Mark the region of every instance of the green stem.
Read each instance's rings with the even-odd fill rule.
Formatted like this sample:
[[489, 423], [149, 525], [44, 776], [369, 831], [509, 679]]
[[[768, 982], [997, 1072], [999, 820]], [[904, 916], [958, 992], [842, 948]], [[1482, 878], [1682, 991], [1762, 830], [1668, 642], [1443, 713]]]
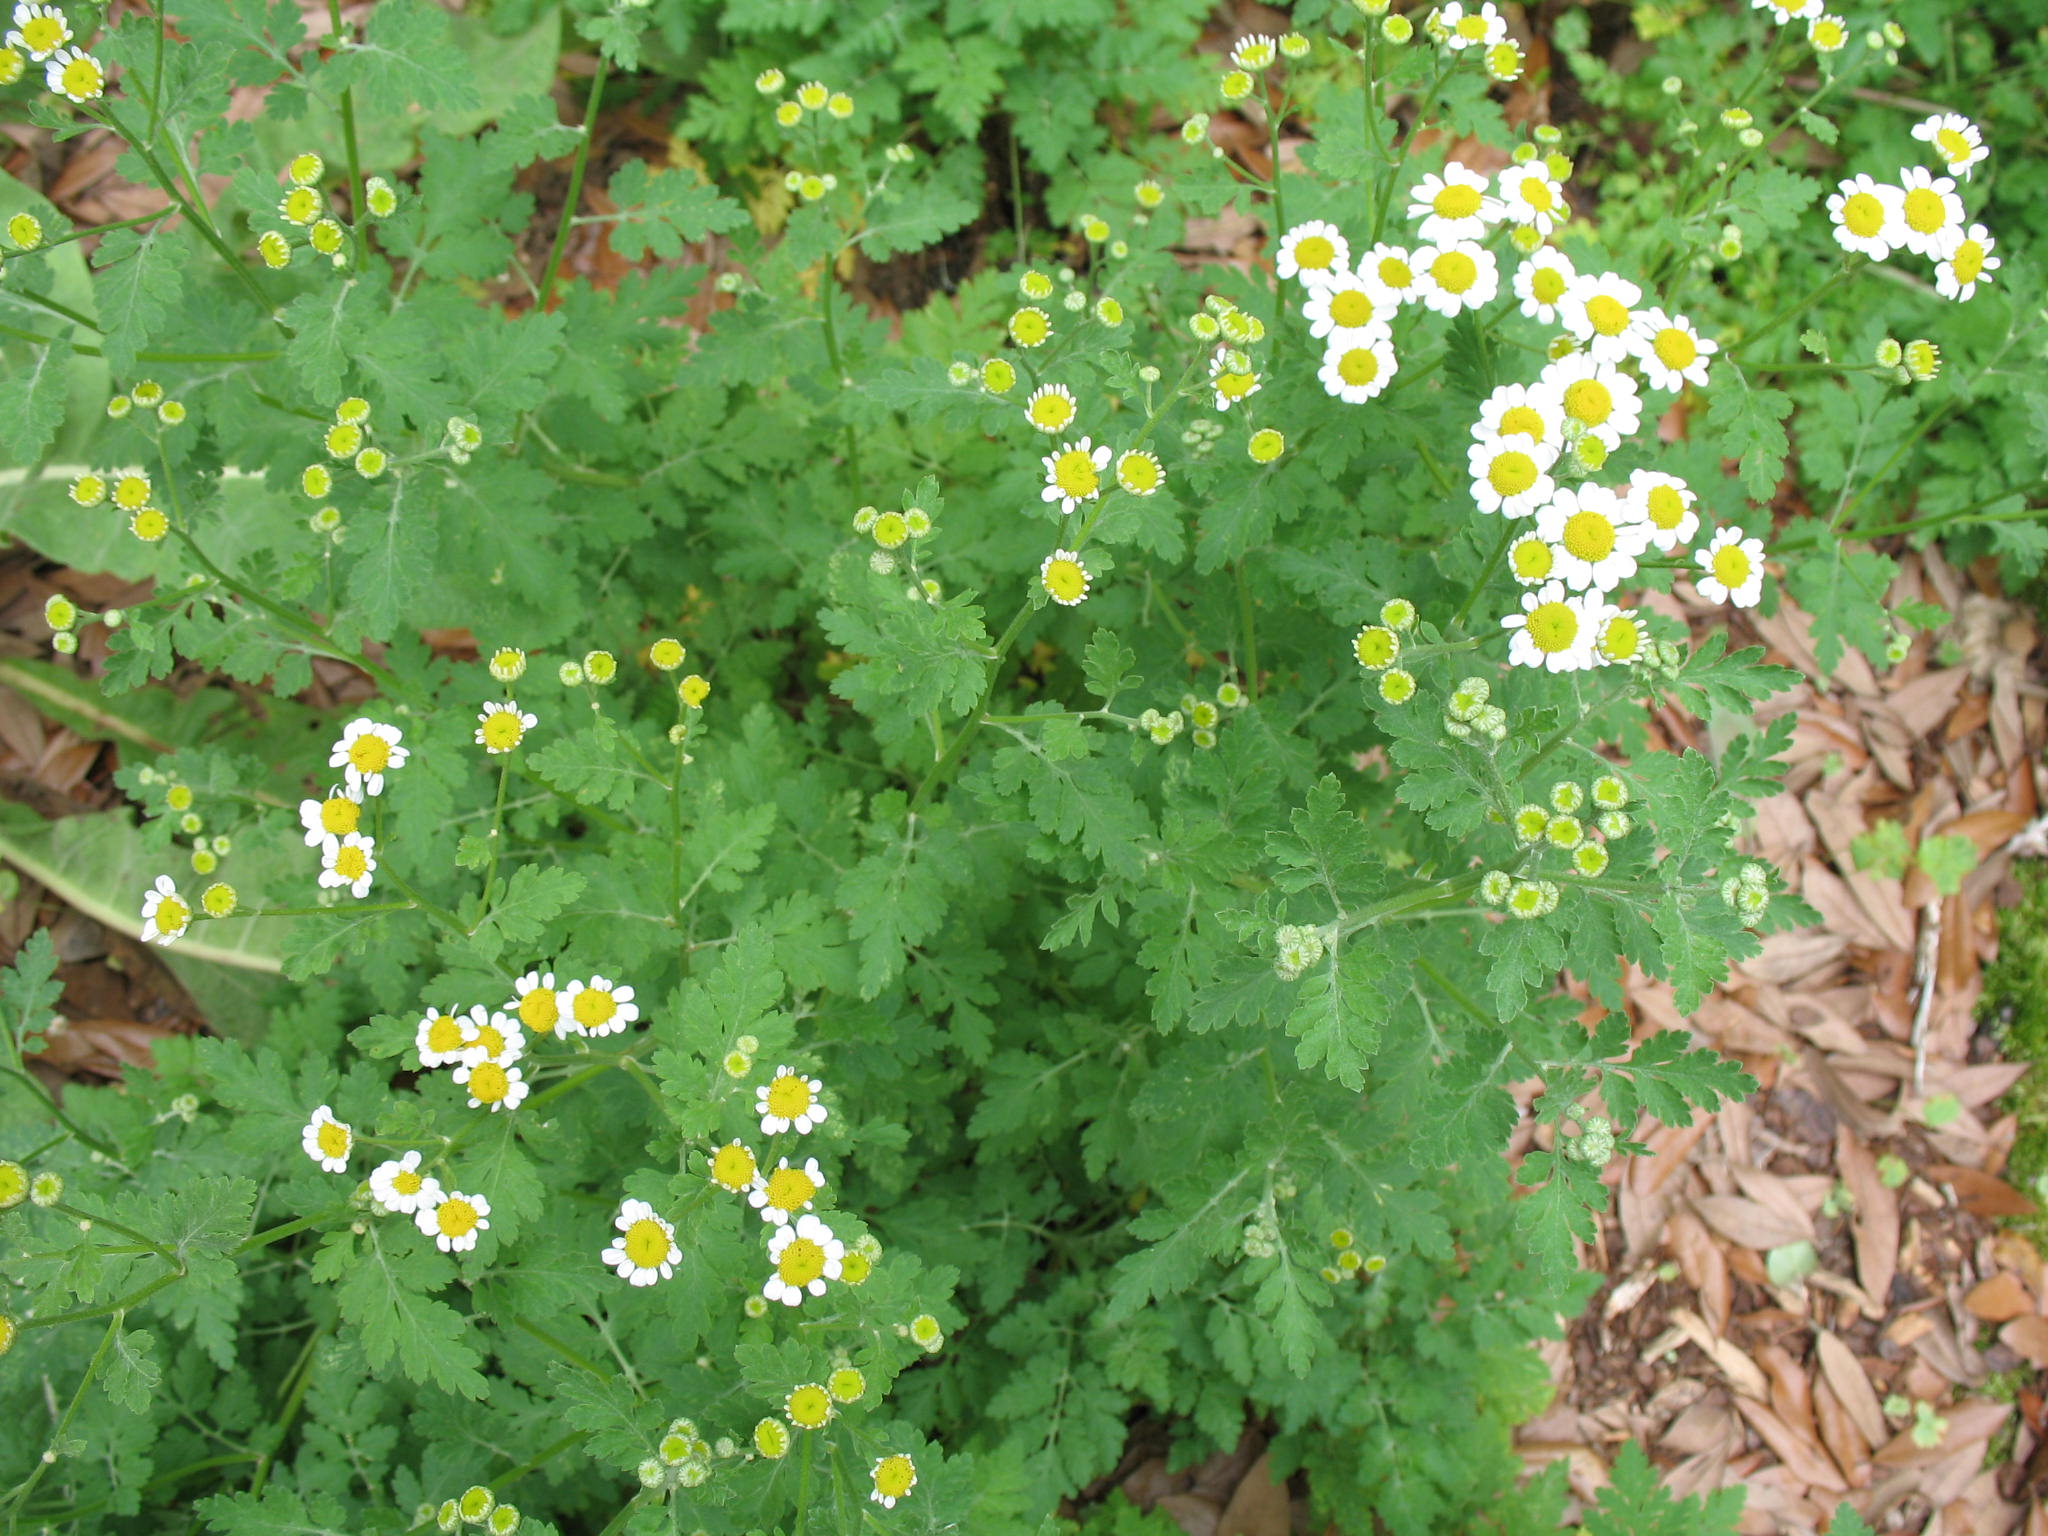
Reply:
[[1782, 309], [1757, 330], [1744, 339], [1734, 355], [1728, 361], [1738, 363], [1760, 341], [1855, 273], [1853, 266], [1845, 263], [1835, 272], [1799, 299]]
[[65, 1115], [53, 1096], [38, 1079], [25, 1071], [10, 1067], [0, 1067], [0, 1073], [15, 1078], [28, 1085], [43, 1102], [48, 1113], [68, 1132], [82, 1144], [105, 1157], [113, 1158], [117, 1156], [115, 1148], [84, 1131]]
[[286, 1238], [348, 1213], [348, 1206], [339, 1206], [319, 1213], [294, 1219], [250, 1236], [232, 1250], [231, 1256], [238, 1256], [270, 1246]]
[[13, 290], [11, 296], [34, 304], [75, 324], [83, 326], [97, 334], [104, 334], [103, 328], [94, 320], [78, 311], [34, 290], [24, 288]]
[[[1275, 243], [1284, 236], [1289, 226], [1285, 214], [1280, 155], [1280, 137], [1289, 102], [1288, 94], [1283, 90], [1278, 107], [1269, 104], [1269, 154]], [[1276, 275], [1274, 279], [1274, 313], [1271, 364], [1277, 376], [1285, 344], [1286, 284]]]
[[1503, 515], [1498, 519], [1501, 525], [1499, 535], [1483, 569], [1454, 616], [1448, 628], [1457, 628], [1463, 625], [1477, 600], [1493, 577], [1515, 536], [1516, 530], [1514, 521]]
[[[349, 182], [350, 229], [355, 251], [356, 270], [360, 271], [366, 254], [364, 230], [365, 214], [353, 90], [352, 86], [343, 88], [339, 101]], [[344, 31], [340, 0], [328, 0], [331, 36], [338, 43]]]
[[489, 857], [483, 889], [483, 907], [479, 922], [490, 913], [494, 900], [493, 890], [502, 836], [502, 824], [507, 782], [509, 774], [509, 760], [501, 759], [489, 838]]
[[53, 1326], [115, 1314], [124, 1314], [151, 1296], [183, 1278], [183, 1270], [168, 1272], [126, 1296], [110, 1303], [49, 1315], [38, 1316], [22, 1320], [16, 1325], [22, 1330]]
[[928, 802], [932, 794], [950, 775], [962, 757], [967, 746], [983, 722], [983, 716], [993, 698], [1009, 653], [1033, 611], [1033, 607], [1028, 598], [995, 644], [984, 689], [973, 710], [919, 787], [907, 811], [914, 816]]
[[144, 1233], [110, 1218], [80, 1209], [64, 1202], [58, 1202], [51, 1208], [74, 1219], [92, 1223], [95, 1228], [104, 1227], [145, 1246], [147, 1250], [156, 1254], [182, 1271], [184, 1265], [175, 1251]]
[[[122, 1319], [118, 1313], [110, 1321], [108, 1329], [87, 1367], [78, 1387], [51, 1437], [50, 1448], [53, 1452], [62, 1443], [70, 1424], [119, 1333]], [[56, 1457], [39, 1458], [27, 1479], [4, 1500], [4, 1507], [13, 1507], [25, 1502]]]
[[332, 1327], [331, 1322], [322, 1322], [308, 1337], [289, 1378], [292, 1384], [277, 1421], [274, 1441], [261, 1457], [252, 1479], [249, 1492], [254, 1496], [261, 1493], [276, 1457], [300, 1409], [311, 1378], [317, 1346]]
[[1240, 659], [1246, 688], [1254, 702], [1258, 698], [1260, 682], [1256, 629], [1255, 606], [1246, 575], [1246, 562], [1241, 558], [1235, 565], [1235, 578], [1243, 646], [1243, 653]]
[[607, 58], [600, 52], [587, 99], [581, 138], [573, 160], [570, 179], [560, 219], [539, 289], [538, 307], [544, 311], [550, 306], [555, 280], [566, 246], [566, 241], [579, 201], [608, 67]]
[[454, 913], [420, 895], [403, 878], [381, 865], [377, 873], [404, 894], [424, 913], [459, 937], [467, 938], [474, 932], [473, 928], [462, 923]]

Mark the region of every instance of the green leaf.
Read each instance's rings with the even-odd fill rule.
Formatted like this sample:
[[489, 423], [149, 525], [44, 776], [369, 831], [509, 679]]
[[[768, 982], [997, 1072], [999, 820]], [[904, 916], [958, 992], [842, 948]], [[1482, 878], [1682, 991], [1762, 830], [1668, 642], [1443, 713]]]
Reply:
[[371, 1366], [381, 1369], [394, 1363], [410, 1381], [432, 1384], [472, 1400], [485, 1398], [488, 1385], [478, 1369], [482, 1358], [468, 1339], [468, 1322], [462, 1314], [430, 1294], [452, 1279], [452, 1264], [437, 1252], [389, 1250], [373, 1229], [366, 1252], [341, 1265], [337, 1299], [343, 1318], [350, 1324]]
[[423, 590], [439, 543], [433, 501], [414, 490], [415, 480], [395, 477], [389, 484], [389, 506], [358, 518], [351, 530], [350, 546], [360, 552], [347, 578], [351, 615], [371, 639], [388, 640], [394, 637]]
[[1790, 443], [1783, 423], [1792, 410], [1792, 398], [1783, 391], [1753, 386], [1739, 374], [1733, 372], [1711, 395], [1706, 425], [1709, 433], [1718, 437], [1724, 455], [1739, 455], [1739, 474], [1750, 497], [1767, 501], [1782, 477]]
[[745, 207], [704, 182], [695, 170], [683, 166], [653, 170], [643, 159], [629, 161], [612, 179], [607, 193], [623, 210], [609, 237], [614, 251], [627, 261], [639, 261], [651, 254], [669, 262], [682, 258], [684, 243], [701, 241], [709, 234], [726, 232], [749, 222]]
[[1803, 676], [1794, 669], [1763, 662], [1763, 647], [1748, 647], [1729, 654], [1727, 631], [1715, 630], [1687, 655], [1679, 671], [1672, 677], [1671, 690], [1689, 711], [1704, 718], [1717, 710], [1746, 716], [1757, 703], [1797, 685]]
[[1939, 835], [1922, 839], [1917, 852], [1917, 862], [1943, 896], [1954, 896], [1960, 892], [1962, 881], [1979, 864], [1976, 846], [1970, 837], [1957, 835]]
[[56, 960], [50, 929], [46, 927], [36, 929], [21, 943], [12, 965], [0, 973], [0, 1020], [19, 1048], [25, 1048], [31, 1036], [40, 1033], [51, 1021], [53, 1008], [63, 993], [63, 984], [53, 980]]
[[1815, 519], [1795, 521], [1787, 530], [1813, 530], [1818, 544], [1789, 563], [1786, 584], [1794, 599], [1810, 614], [1815, 655], [1823, 670], [1833, 671], [1848, 643], [1874, 662], [1883, 665], [1894, 630], [1886, 595], [1899, 567], [1892, 559], [1869, 549], [1849, 547]]
[[129, 1412], [140, 1414], [147, 1412], [154, 1391], [161, 1381], [161, 1368], [153, 1356], [157, 1339], [147, 1331], [127, 1331], [119, 1328], [107, 1356], [101, 1379], [109, 1399]]
[[430, 111], [472, 111], [477, 100], [466, 59], [452, 38], [446, 12], [424, 0], [382, 0], [371, 9], [364, 38], [331, 56], [314, 78], [315, 88], [335, 97], [345, 88], [355, 89], [357, 113], [373, 118], [401, 115], [416, 104]]
[[527, 764], [543, 781], [581, 803], [625, 811], [642, 785], [652, 783], [650, 776], [626, 755], [617, 727], [603, 713], [591, 713], [588, 729], [562, 735], [528, 757]]
[[1134, 877], [1143, 867], [1146, 851], [1156, 840], [1151, 818], [1134, 796], [1127, 777], [1105, 761], [1092, 757], [1098, 733], [1077, 729], [1063, 735], [1050, 724], [1044, 728], [1007, 728], [1014, 744], [995, 753], [985, 775], [974, 780], [977, 789], [986, 784], [994, 793], [991, 798], [1023, 793], [1032, 824], [1064, 843], [1076, 844], [1111, 872]]
[[1601, 1492], [1597, 1506], [1586, 1511], [1581, 1521], [1585, 1536], [1735, 1536], [1746, 1493], [1740, 1482], [1699, 1499], [1674, 1499], [1639, 1444], [1627, 1441], [1611, 1469], [1609, 1486]]
[[660, 1404], [637, 1400], [631, 1389], [616, 1377], [601, 1377], [556, 1361], [548, 1367], [556, 1398], [560, 1401], [562, 1418], [573, 1428], [585, 1431], [587, 1453], [594, 1459], [628, 1471], [655, 1451], [660, 1415]]
[[108, 361], [119, 374], [135, 373], [136, 353], [146, 345], [180, 296], [188, 253], [164, 223], [114, 231], [102, 237], [96, 253], [95, 301], [104, 335], [101, 345]]
[[1513, 919], [1492, 923], [1483, 928], [1480, 949], [1492, 961], [1486, 977], [1500, 1023], [1507, 1023], [1517, 1018], [1533, 995], [1551, 989], [1565, 964], [1565, 949], [1558, 925], [1549, 916], [1523, 920]]
[[1820, 192], [1820, 183], [1777, 164], [1761, 164], [1742, 171], [1730, 183], [1726, 200], [1727, 210], [1753, 236], [1758, 233], [1775, 233], [1793, 228]]
[[34, 462], [48, 448], [64, 418], [70, 382], [67, 366], [76, 354], [70, 339], [58, 336], [45, 346], [28, 348], [32, 360], [27, 368], [8, 367], [0, 381], [0, 420], [9, 423], [6, 448], [7, 457], [22, 463]]
[[205, 1522], [207, 1528], [224, 1536], [359, 1536], [360, 1522], [344, 1513], [341, 1505], [331, 1497], [316, 1495], [310, 1506], [301, 1494], [277, 1483], [266, 1487], [260, 1495], [248, 1492], [216, 1495], [199, 1501], [193, 1507]]
[[1113, 631], [1104, 627], [1096, 630], [1084, 652], [1083, 671], [1089, 690], [1101, 700], [1105, 709], [1124, 691], [1138, 687], [1144, 681], [1136, 672], [1137, 656]]
[[338, 400], [344, 392], [344, 379], [352, 347], [359, 344], [362, 335], [383, 312], [380, 292], [371, 285], [350, 278], [333, 287], [314, 288], [286, 305], [282, 316], [294, 333], [286, 346], [286, 358], [308, 392], [323, 405]]
[[1896, 821], [1881, 821], [1851, 838], [1850, 847], [1852, 861], [1858, 871], [1895, 879], [1902, 878], [1907, 869], [1911, 851], [1903, 826]]
[[490, 912], [462, 944], [474, 958], [487, 964], [495, 961], [508, 950], [523, 951], [532, 948], [549, 922], [572, 906], [588, 884], [585, 876], [557, 865], [526, 864], [515, 870]]
[[1286, 1020], [1287, 1031], [1298, 1039], [1296, 1060], [1304, 1070], [1320, 1065], [1330, 1078], [1354, 1089], [1363, 1087], [1365, 1069], [1378, 1046], [1396, 969], [1390, 955], [1356, 937], [1340, 943], [1323, 964], [1303, 977], [1297, 1003]]

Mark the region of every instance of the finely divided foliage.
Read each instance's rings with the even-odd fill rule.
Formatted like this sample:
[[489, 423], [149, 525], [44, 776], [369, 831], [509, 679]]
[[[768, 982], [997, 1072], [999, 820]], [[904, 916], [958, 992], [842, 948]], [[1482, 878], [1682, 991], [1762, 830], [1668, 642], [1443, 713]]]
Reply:
[[[1298, 6], [1292, 32], [1236, 38], [1213, 74], [1195, 62], [1192, 4], [846, 8], [703, 0], [568, 7], [589, 77], [580, 125], [550, 105], [563, 16], [380, 0], [310, 41], [300, 8], [216, 0], [122, 12], [22, 1], [0, 54], [0, 86], [58, 136], [104, 128], [166, 209], [94, 232], [11, 184], [0, 275], [7, 526], [57, 561], [154, 581], [126, 612], [47, 604], [56, 662], [9, 663], [76, 728], [115, 738], [136, 816], [96, 815], [38, 877], [161, 949], [218, 1028], [159, 1040], [153, 1070], [57, 1097], [32, 1070], [61, 994], [47, 933], [0, 973], [0, 1354], [0, 1506], [9, 1528], [556, 1532], [1032, 1531], [1117, 1463], [1142, 1412], [1190, 1459], [1260, 1425], [1326, 1521], [1353, 1532], [1540, 1532], [1567, 1517], [1564, 1467], [1527, 1480], [1507, 1440], [1548, 1391], [1536, 1349], [1594, 1289], [1578, 1260], [1612, 1160], [1753, 1086], [1735, 1062], [1624, 1012], [1625, 966], [1694, 1009], [1736, 960], [1813, 914], [1742, 847], [1791, 731], [1769, 702], [1798, 677], [1726, 633], [1789, 589], [1812, 615], [1818, 663], [1897, 660], [1939, 610], [1886, 604], [1895, 558], [1858, 537], [1937, 531], [2024, 574], [2045, 552], [2018, 496], [2044, 458], [2027, 252], [1998, 238], [1999, 131], [1954, 112], [1844, 134], [1829, 108], [1898, 68], [1905, 35], [1779, 4], [1692, 18], [1634, 82], [1607, 73], [1573, 11], [1545, 42], [1626, 131], [1531, 124], [1528, 40], [1494, 4]], [[1585, 1530], [1726, 1532], [1740, 1493], [1673, 1502], [1632, 1451]], [[592, 152], [606, 103], [664, 73], [692, 79], [668, 165]], [[1266, 232], [1258, 263], [1203, 263], [1198, 222], [1234, 207]], [[1666, 705], [1707, 720], [1700, 748], [1666, 749], [1645, 720]], [[1531, 1083], [1536, 1150], [1502, 1160]], [[929, 301], [879, 308], [912, 273], [942, 275]], [[222, 116], [231, 89], [261, 87], [260, 122]], [[1133, 126], [1201, 103], [1176, 134]]]

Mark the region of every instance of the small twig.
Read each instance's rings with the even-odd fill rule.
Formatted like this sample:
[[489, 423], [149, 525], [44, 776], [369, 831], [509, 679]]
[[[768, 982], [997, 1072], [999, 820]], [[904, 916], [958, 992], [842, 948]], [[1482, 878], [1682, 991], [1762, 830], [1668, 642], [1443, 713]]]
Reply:
[[1913, 1085], [1916, 1096], [1924, 1096], [1925, 1040], [1936, 987], [1935, 967], [1941, 932], [1941, 904], [1938, 900], [1926, 903], [1921, 910], [1922, 921], [1915, 956], [1914, 981], [1918, 991], [1910, 1038], [1913, 1051]]

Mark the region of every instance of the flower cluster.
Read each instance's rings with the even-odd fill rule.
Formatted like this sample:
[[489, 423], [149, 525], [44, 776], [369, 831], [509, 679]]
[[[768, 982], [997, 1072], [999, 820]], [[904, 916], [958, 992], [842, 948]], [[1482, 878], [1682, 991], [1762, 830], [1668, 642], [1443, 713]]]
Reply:
[[10, 84], [22, 77], [29, 61], [43, 66], [46, 90], [80, 105], [102, 97], [107, 81], [106, 67], [96, 56], [73, 46], [74, 32], [62, 8], [33, 0], [16, 0], [0, 54], [0, 85]]
[[[67, 488], [70, 499], [76, 506], [89, 509], [110, 502], [116, 510], [127, 515], [131, 532], [145, 543], [160, 542], [170, 531], [171, 525], [164, 513], [155, 506], [152, 478], [140, 468], [107, 471], [87, 470], [74, 477]], [[133, 396], [122, 396], [132, 402]]]
[[[1836, 241], [1843, 249], [1881, 262], [1902, 250], [1933, 262], [1936, 290], [1943, 298], [1967, 302], [2003, 263], [1993, 253], [1997, 244], [1983, 224], [1969, 222], [1954, 179], [1919, 166], [1904, 168], [1897, 183], [1881, 182], [1862, 172], [1842, 181], [1826, 203]], [[1913, 137], [1927, 144], [1943, 169], [1969, 180], [1973, 168], [1989, 155], [1979, 128], [1960, 113], [1937, 113], [1914, 127]]]
[[1635, 825], [1627, 808], [1632, 796], [1625, 781], [1612, 773], [1597, 778], [1589, 788], [1574, 781], [1559, 781], [1551, 786], [1547, 804], [1529, 803], [1518, 808], [1510, 819], [1513, 836], [1523, 855], [1514, 871], [1495, 869], [1481, 875], [1477, 895], [1485, 905], [1504, 909], [1512, 917], [1528, 919], [1546, 915], [1557, 907], [1561, 891], [1553, 881], [1536, 876], [1535, 867], [1547, 857], [1562, 856], [1564, 874], [1590, 880], [1604, 874], [1610, 863], [1609, 845], [1631, 834]]
[[[284, 188], [273, 211], [283, 227], [267, 230], [258, 237], [256, 251], [267, 267], [278, 270], [290, 265], [299, 249], [308, 249], [338, 269], [348, 266], [347, 230], [332, 214], [326, 193], [320, 188], [328, 170], [322, 156], [312, 152], [300, 152], [289, 161], [283, 171]], [[374, 212], [377, 203], [387, 203], [386, 213], [395, 207], [395, 196], [381, 178], [373, 178], [370, 200]], [[381, 187], [385, 196], [378, 198], [375, 188]]]
[[[359, 397], [349, 397], [336, 406], [334, 422], [323, 430], [321, 445], [329, 461], [349, 462], [360, 477], [369, 481], [381, 476], [390, 465], [389, 453], [370, 442], [370, 403]], [[317, 500], [326, 498], [334, 488], [334, 475], [328, 464], [316, 461], [301, 472], [300, 485], [305, 496]]]

